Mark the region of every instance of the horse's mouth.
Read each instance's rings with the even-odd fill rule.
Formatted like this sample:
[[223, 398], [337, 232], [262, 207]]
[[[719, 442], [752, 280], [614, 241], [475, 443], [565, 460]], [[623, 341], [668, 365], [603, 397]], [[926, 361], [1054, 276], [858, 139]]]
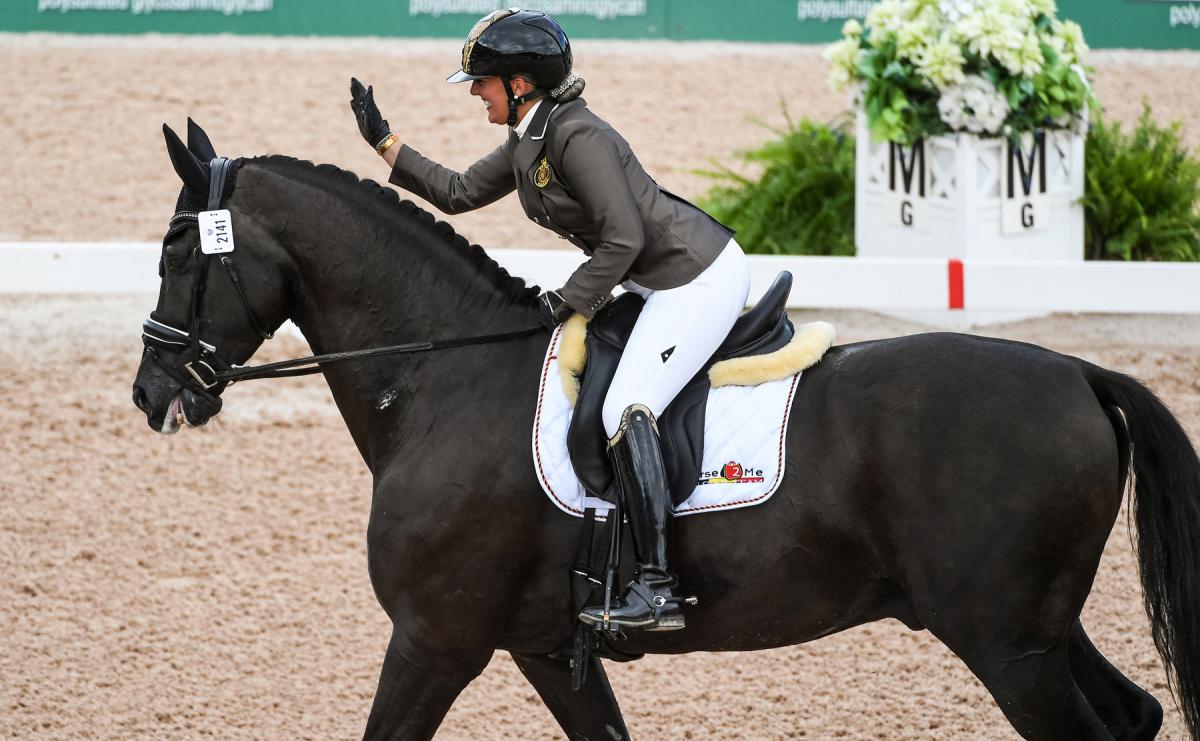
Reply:
[[175, 396], [169, 404], [160, 424], [156, 426], [152, 424], [162, 434], [175, 434], [186, 421], [182, 408], [182, 394]]
[[175, 396], [168, 405], [167, 409], [161, 421], [156, 424], [152, 419], [150, 423], [160, 434], [173, 434], [183, 427], [200, 427], [207, 423], [216, 413], [219, 409], [219, 400], [214, 410], [210, 402], [185, 389]]

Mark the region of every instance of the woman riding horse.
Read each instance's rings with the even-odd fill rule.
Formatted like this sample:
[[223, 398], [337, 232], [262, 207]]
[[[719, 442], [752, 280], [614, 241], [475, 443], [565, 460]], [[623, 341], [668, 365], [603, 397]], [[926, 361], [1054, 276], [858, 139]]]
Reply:
[[551, 330], [575, 311], [589, 318], [608, 301], [618, 283], [646, 299], [606, 397], [602, 414], [611, 457], [628, 511], [639, 566], [635, 577], [606, 617], [602, 606], [587, 607], [579, 616], [583, 621], [662, 631], [685, 627], [669, 557], [671, 504], [655, 420], [718, 348], [746, 302], [749, 285], [748, 262], [730, 230], [690, 203], [664, 190], [645, 172], [623, 137], [588, 109], [581, 95], [585, 80], [572, 73], [572, 51], [566, 35], [555, 20], [542, 12], [506, 9], [486, 15], [471, 30], [463, 47], [461, 68], [446, 80], [452, 83], [470, 81], [470, 93], [482, 99], [489, 122], [510, 127], [506, 141], [463, 172], [450, 171], [397, 140], [373, 100], [373, 90], [352, 79], [352, 106], [361, 133], [392, 168], [390, 182], [413, 192], [450, 214], [481, 208], [516, 190], [526, 216], [582, 249], [589, 256], [560, 289], [543, 292], [539, 298], [542, 321]]

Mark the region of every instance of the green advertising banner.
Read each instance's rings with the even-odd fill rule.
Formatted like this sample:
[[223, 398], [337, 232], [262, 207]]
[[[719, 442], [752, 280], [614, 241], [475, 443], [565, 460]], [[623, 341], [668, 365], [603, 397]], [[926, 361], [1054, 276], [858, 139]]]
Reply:
[[[512, 3], [501, 0], [352, 0], [344, 3], [325, 0], [0, 0], [0, 32], [140, 33], [239, 34], [416, 37], [462, 37], [477, 18]], [[541, 0], [530, 4], [559, 18], [574, 38], [713, 40], [764, 42], [820, 43], [835, 40], [846, 18], [863, 18], [875, 0], [749, 0], [737, 4], [720, 0]], [[1081, 22], [1090, 46], [1099, 48], [1200, 49], [1200, 3], [1171, 0], [1058, 0], [1059, 16]]]

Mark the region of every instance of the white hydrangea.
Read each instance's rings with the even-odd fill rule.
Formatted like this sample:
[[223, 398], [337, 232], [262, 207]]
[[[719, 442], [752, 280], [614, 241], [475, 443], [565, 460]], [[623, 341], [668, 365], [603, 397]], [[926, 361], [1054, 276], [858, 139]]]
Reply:
[[997, 50], [1018, 48], [1031, 29], [1027, 18], [1014, 16], [1004, 12], [997, 6], [989, 6], [965, 15], [953, 28], [954, 36], [974, 53], [984, 56], [992, 54]]
[[871, 30], [871, 41], [877, 44], [894, 37], [904, 24], [904, 9], [901, 4], [900, 0], [880, 0], [868, 13], [865, 20], [865, 26]]
[[1081, 62], [1088, 51], [1088, 47], [1084, 40], [1082, 28], [1075, 21], [1063, 21], [1059, 32], [1070, 62]]
[[847, 38], [831, 45], [826, 51], [824, 55], [831, 65], [828, 81], [833, 89], [839, 91], [845, 88], [855, 78], [860, 48], [859, 38]]
[[1026, 0], [1031, 10], [1032, 14], [1035, 18], [1039, 15], [1053, 16], [1057, 11], [1055, 0]]
[[1021, 20], [1034, 16], [1031, 5], [1025, 0], [994, 0], [989, 6], [993, 11], [1019, 22]]
[[1023, 37], [1021, 43], [1015, 48], [1004, 47], [993, 50], [994, 56], [1011, 74], [1031, 79], [1037, 75], [1041, 70], [1045, 60], [1041, 48], [1041, 41], [1037, 35], [1028, 35]]
[[863, 29], [863, 28], [859, 21], [855, 18], [849, 18], [844, 22], [841, 33], [844, 38], [860, 39]]
[[934, 20], [940, 19], [940, 14], [938, 10], [940, 0], [905, 0], [904, 7], [905, 11], [904, 15], [907, 20], [915, 20], [925, 15]]
[[947, 33], [943, 33], [932, 43], [925, 47], [916, 62], [919, 71], [940, 89], [963, 82], [965, 78], [964, 66], [966, 62], [961, 45], [954, 41]]
[[914, 61], [921, 57], [930, 40], [936, 38], [938, 31], [936, 17], [926, 13], [921, 13], [915, 18], [904, 23], [896, 34], [897, 57]]
[[939, 10], [949, 23], [953, 24], [957, 23], [966, 15], [975, 11], [977, 3], [976, 0], [939, 0], [938, 5]]
[[965, 78], [963, 82], [949, 87], [942, 91], [938, 106], [941, 119], [955, 131], [967, 131], [978, 134], [999, 134], [1010, 111], [1007, 100], [1001, 95], [990, 81], [977, 75], [970, 75]]
[[1062, 24], [1057, 20], [1053, 20], [1050, 29], [1039, 34], [1039, 41], [1049, 46], [1061, 57], [1066, 54], [1066, 45], [1061, 35]]

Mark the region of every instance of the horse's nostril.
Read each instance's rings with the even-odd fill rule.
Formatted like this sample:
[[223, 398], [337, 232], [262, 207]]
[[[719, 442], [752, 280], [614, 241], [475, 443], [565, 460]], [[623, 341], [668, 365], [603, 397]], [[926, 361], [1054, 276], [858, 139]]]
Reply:
[[132, 396], [133, 402], [139, 409], [148, 414], [150, 413], [150, 404], [143, 390], [140, 386], [135, 385], [133, 388], [133, 392]]

